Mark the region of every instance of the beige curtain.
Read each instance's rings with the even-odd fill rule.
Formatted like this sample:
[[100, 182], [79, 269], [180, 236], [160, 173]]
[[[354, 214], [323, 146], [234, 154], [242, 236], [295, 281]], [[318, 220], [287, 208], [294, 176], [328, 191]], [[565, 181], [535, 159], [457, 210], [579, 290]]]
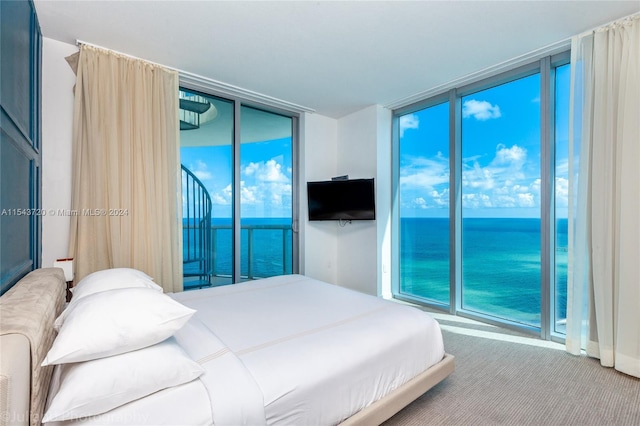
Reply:
[[576, 201], [570, 205], [570, 268], [568, 288], [566, 345], [569, 352], [578, 354], [584, 349], [589, 356], [597, 357], [603, 366], [608, 366], [630, 375], [640, 377], [640, 15], [632, 17], [573, 39], [572, 47], [572, 97], [573, 123], [570, 141], [576, 155], [570, 155], [574, 167], [579, 168]]
[[179, 168], [178, 73], [147, 62], [83, 44], [79, 53], [75, 94], [73, 141], [72, 208], [76, 215], [72, 217], [70, 245], [70, 256], [75, 259], [76, 282], [91, 272], [114, 267], [132, 267], [146, 272], [167, 292], [182, 291], [182, 267], [179, 226]]

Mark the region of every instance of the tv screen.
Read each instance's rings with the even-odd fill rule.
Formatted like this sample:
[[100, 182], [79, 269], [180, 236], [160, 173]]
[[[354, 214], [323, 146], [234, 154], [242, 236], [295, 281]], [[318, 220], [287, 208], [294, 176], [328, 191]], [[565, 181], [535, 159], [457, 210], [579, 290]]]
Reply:
[[307, 182], [309, 221], [334, 220], [375, 220], [375, 202], [374, 179], [366, 179], [338, 180], [311, 182]]

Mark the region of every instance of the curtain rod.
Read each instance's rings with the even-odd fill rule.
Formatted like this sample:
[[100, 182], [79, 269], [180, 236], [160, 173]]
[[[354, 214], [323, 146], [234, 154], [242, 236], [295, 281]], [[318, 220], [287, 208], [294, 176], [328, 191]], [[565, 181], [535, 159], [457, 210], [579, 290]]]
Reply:
[[598, 26], [589, 30], [585, 31], [582, 33], [577, 35], [578, 39], [594, 33], [597, 31], [602, 30], [615, 25], [620, 24], [626, 21], [629, 21], [640, 18], [640, 12], [639, 12], [620, 18]]
[[151, 64], [169, 69], [178, 73], [180, 82], [188, 85], [195, 90], [212, 91], [222, 96], [230, 96], [234, 98], [241, 98], [245, 100], [297, 113], [315, 113], [314, 109], [246, 89], [219, 81], [193, 73], [144, 59], [91, 43], [76, 39], [76, 45], [79, 47], [83, 45], [110, 51], [131, 58], [144, 61]]

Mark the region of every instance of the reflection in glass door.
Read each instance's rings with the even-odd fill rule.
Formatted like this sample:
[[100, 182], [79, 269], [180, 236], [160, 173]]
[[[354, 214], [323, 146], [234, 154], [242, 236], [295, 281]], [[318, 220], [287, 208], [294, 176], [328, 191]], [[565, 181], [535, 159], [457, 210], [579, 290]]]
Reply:
[[540, 74], [536, 74], [462, 97], [462, 242], [462, 309], [535, 327], [540, 327], [541, 310], [540, 291], [541, 274], [540, 187]]

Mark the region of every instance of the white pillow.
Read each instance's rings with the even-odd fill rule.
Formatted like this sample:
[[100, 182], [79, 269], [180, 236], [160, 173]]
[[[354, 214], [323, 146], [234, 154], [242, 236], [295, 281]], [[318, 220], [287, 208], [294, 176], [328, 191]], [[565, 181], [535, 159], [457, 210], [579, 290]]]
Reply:
[[[100, 292], [121, 288], [149, 288], [163, 293], [163, 289], [157, 284], [145, 273], [136, 269], [128, 268], [115, 268], [111, 269], [98, 271], [88, 275], [81, 280], [72, 289], [73, 296], [69, 305], [73, 304], [84, 297]], [[57, 332], [62, 325], [66, 316], [66, 309], [56, 319], [54, 323], [54, 328]]]
[[204, 373], [204, 369], [189, 357], [172, 337], [160, 343], [143, 349], [109, 357], [78, 363], [60, 365], [56, 367], [57, 382], [52, 382], [50, 402], [42, 422], [50, 422], [85, 417], [100, 414], [160, 390], [192, 381]]
[[123, 353], [153, 345], [171, 336], [186, 323], [195, 312], [164, 294], [148, 288], [124, 288], [97, 293], [84, 297], [68, 307], [64, 322], [52, 346], [42, 364], [46, 365], [85, 361]]
[[155, 289], [159, 291], [163, 291], [161, 287], [152, 281], [154, 280], [145, 273], [139, 270], [131, 268], [114, 268], [95, 272], [86, 276], [81, 280], [72, 288], [73, 296], [72, 300], [76, 300], [87, 295], [102, 291], [111, 290], [119, 288], [140, 287], [146, 287]]

